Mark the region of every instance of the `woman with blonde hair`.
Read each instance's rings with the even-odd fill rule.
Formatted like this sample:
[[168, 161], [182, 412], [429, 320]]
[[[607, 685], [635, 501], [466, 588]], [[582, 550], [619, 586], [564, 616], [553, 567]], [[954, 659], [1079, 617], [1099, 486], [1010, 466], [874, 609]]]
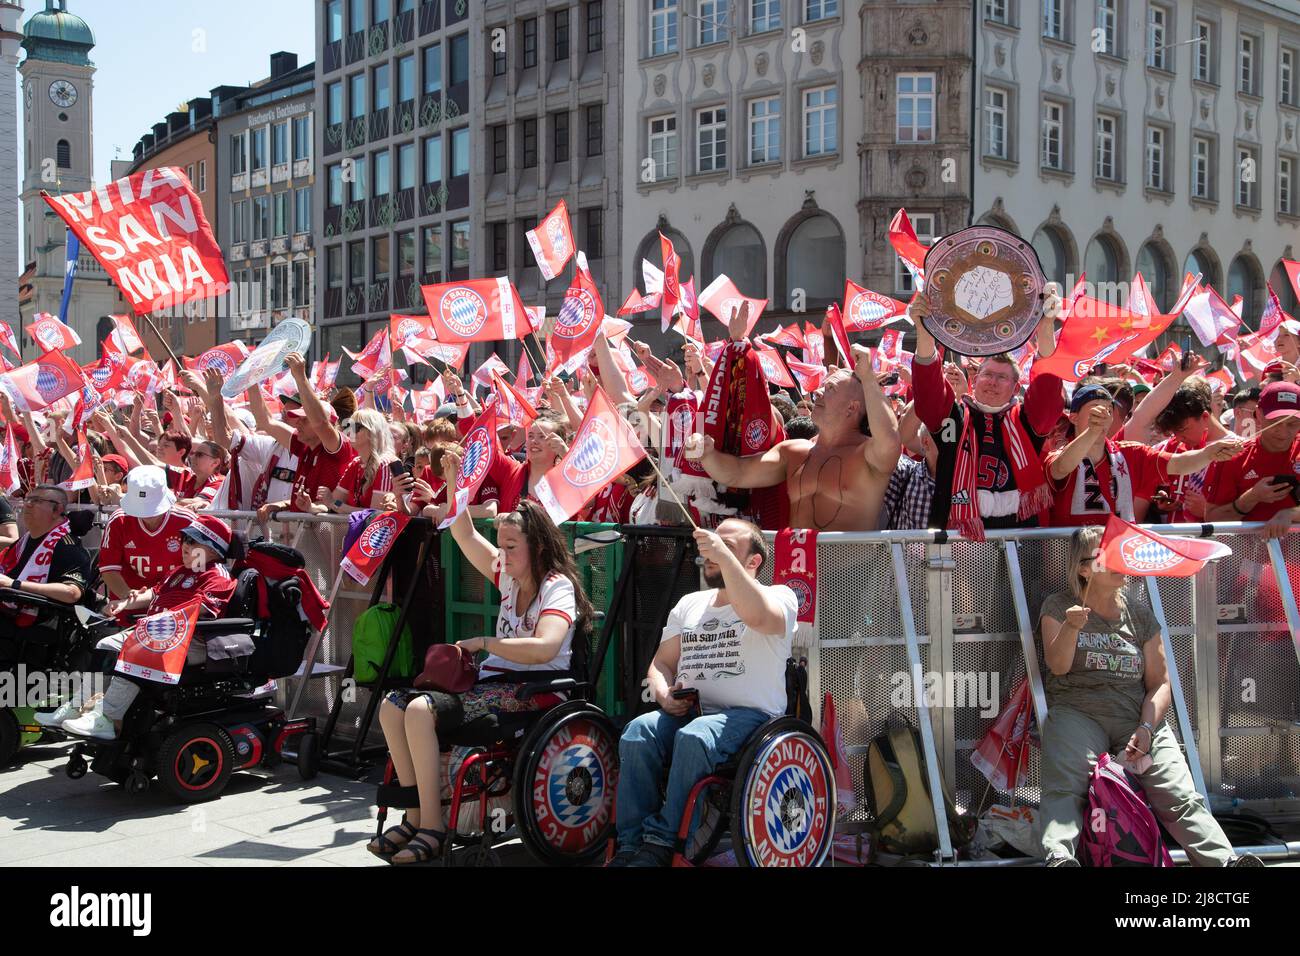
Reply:
[[331, 512], [343, 514], [370, 508], [392, 510], [397, 507], [397, 496], [409, 493], [414, 484], [409, 473], [394, 477], [390, 464], [399, 461], [393, 451], [392, 437], [386, 420], [380, 412], [371, 408], [360, 408], [344, 425], [342, 430], [355, 450], [356, 456], [345, 469], [337, 486], [324, 504], [313, 504], [313, 510], [318, 513]]

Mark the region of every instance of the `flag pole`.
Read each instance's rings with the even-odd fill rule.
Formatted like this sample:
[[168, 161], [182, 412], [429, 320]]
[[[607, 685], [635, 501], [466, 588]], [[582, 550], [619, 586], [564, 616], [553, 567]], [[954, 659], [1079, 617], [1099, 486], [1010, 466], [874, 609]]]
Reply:
[[699, 531], [699, 527], [693, 519], [691, 515], [688, 507], [680, 498], [660, 469], [652, 456], [647, 453], [646, 460], [650, 462], [652, 468], [661, 481], [662, 486], [666, 488], [674, 500], [683, 511], [693, 529]]
[[141, 315], [152, 330], [172, 361], [176, 365], [178, 374], [184, 367], [161, 334], [147, 312]]

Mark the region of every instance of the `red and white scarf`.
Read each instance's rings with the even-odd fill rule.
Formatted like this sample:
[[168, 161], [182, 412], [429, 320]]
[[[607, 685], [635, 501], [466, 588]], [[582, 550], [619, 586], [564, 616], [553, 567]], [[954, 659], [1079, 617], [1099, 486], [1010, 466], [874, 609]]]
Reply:
[[[42, 538], [23, 568], [15, 574], [14, 570], [30, 539], [30, 535], [25, 533], [0, 555], [0, 572], [14, 578], [16, 582], [43, 583], [47, 581], [55, 547], [69, 533], [70, 525], [66, 519]], [[2, 602], [0, 609], [14, 615], [17, 626], [26, 627], [34, 623], [37, 617], [37, 611], [29, 605], [22, 605], [11, 602]]]
[[[238, 511], [242, 506], [242, 476], [240, 466], [240, 456], [245, 446], [246, 440], [242, 436], [238, 442], [232, 442], [227, 479], [230, 483], [230, 491], [227, 501], [227, 506]], [[279, 464], [279, 453], [275, 452], [271, 457], [266, 468], [254, 483], [251, 494], [251, 501], [247, 510], [256, 510], [268, 501], [270, 481]]]
[[[1086, 458], [1078, 465], [1071, 501], [1071, 514], [1078, 516], [1093, 514], [1115, 514], [1127, 521], [1135, 521], [1134, 513], [1132, 480], [1127, 461], [1117, 443], [1108, 438], [1105, 442], [1105, 453], [1108, 457], [1111, 480], [1109, 487], [1100, 480], [1090, 459]], [[1104, 507], [1090, 507], [1086, 494], [1087, 478], [1090, 471], [1096, 481], [1104, 503]]]
[[[1023, 421], [1024, 405], [1018, 402], [1001, 412], [984, 412], [985, 428], [1002, 428], [1003, 445], [1014, 475], [1018, 496], [1017, 518], [1022, 521], [1050, 507], [1052, 502], [1052, 493], [1042, 464]], [[984, 524], [979, 510], [978, 465], [982, 437], [971, 428], [975, 409], [967, 406], [964, 410], [962, 433], [959, 440], [953, 480], [949, 527], [971, 540], [984, 541]], [[969, 395], [962, 398], [969, 406], [974, 404]]]

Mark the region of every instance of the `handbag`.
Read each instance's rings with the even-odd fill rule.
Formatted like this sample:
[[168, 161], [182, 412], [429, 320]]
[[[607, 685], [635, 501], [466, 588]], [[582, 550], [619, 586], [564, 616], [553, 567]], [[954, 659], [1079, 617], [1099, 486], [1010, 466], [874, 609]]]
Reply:
[[425, 657], [424, 668], [414, 681], [414, 688], [421, 690], [429, 690], [458, 694], [468, 691], [478, 681], [478, 667], [471, 654], [456, 644], [436, 644], [429, 647]]

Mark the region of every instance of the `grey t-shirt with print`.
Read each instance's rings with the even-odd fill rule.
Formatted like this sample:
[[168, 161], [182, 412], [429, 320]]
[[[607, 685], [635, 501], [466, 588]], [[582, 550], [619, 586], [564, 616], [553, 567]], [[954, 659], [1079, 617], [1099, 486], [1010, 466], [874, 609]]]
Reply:
[[[1069, 672], [1063, 675], [1047, 674], [1045, 687], [1049, 708], [1061, 705], [1095, 716], [1139, 719], [1142, 703], [1146, 696], [1144, 659], [1142, 648], [1146, 641], [1159, 635], [1159, 626], [1151, 609], [1143, 603], [1129, 603], [1121, 593], [1119, 601], [1121, 612], [1119, 621], [1108, 621], [1093, 611], [1078, 635], [1073, 663]], [[1067, 609], [1080, 603], [1072, 593], [1063, 592], [1052, 595], [1044, 603], [1039, 614], [1064, 622]]]

